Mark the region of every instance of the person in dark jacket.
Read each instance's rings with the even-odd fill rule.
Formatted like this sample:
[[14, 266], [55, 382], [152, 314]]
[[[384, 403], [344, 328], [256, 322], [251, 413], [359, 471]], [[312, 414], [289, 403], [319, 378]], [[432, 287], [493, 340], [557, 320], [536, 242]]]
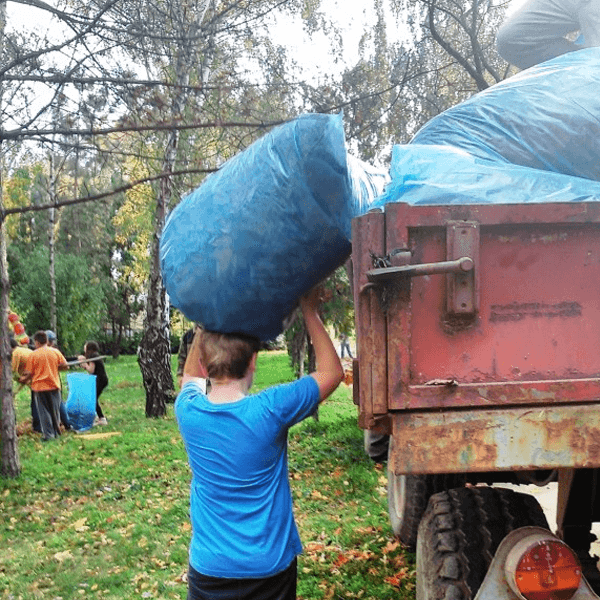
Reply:
[[[99, 402], [99, 398], [102, 392], [108, 386], [108, 379], [103, 361], [101, 359], [87, 362], [80, 365], [91, 374], [96, 375], [96, 412], [97, 416], [96, 425], [107, 425], [108, 423]], [[98, 344], [94, 341], [88, 341], [84, 346], [84, 355], [79, 355], [78, 360], [82, 360], [100, 357]]]

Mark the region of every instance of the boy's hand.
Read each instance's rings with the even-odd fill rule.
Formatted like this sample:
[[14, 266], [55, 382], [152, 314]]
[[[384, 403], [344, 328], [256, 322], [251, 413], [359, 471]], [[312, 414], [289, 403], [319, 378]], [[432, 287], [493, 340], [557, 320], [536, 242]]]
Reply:
[[318, 309], [322, 303], [331, 299], [329, 291], [321, 284], [315, 286], [300, 299], [300, 306], [302, 310], [318, 311]]

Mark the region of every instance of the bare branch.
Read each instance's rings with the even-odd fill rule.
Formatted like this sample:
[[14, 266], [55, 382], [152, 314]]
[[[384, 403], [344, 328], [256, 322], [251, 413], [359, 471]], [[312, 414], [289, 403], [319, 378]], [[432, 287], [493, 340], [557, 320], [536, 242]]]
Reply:
[[135, 181], [107, 191], [92, 195], [59, 201], [54, 203], [50, 203], [38, 205], [29, 205], [24, 207], [6, 208], [1, 212], [1, 223], [3, 223], [6, 217], [10, 215], [44, 211], [50, 209], [80, 204], [105, 199], [130, 190], [137, 186], [176, 176], [214, 172], [218, 169], [190, 169], [173, 172], [161, 173], [154, 176], [142, 178]]
[[0, 133], [0, 140], [4, 139], [9, 140], [38, 139], [56, 135], [91, 137], [108, 135], [118, 133], [135, 132], [185, 130], [213, 128], [246, 128], [267, 129], [286, 122], [283, 120], [268, 122], [239, 122], [229, 121], [225, 122], [217, 121], [181, 124], [174, 122], [165, 122], [146, 125], [122, 126], [103, 128], [91, 128], [87, 129], [58, 127], [49, 129], [31, 129], [21, 128], [10, 131], [4, 131]]

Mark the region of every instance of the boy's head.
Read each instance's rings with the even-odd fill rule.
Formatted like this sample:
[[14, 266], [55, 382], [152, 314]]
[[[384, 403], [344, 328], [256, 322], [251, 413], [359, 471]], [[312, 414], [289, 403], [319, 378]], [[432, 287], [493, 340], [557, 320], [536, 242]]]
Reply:
[[43, 345], [48, 343], [48, 338], [46, 332], [42, 330], [40, 330], [35, 333], [33, 337], [35, 343], [36, 341], [38, 345]]
[[260, 350], [261, 342], [256, 338], [240, 334], [225, 334], [201, 330], [196, 333], [201, 336], [199, 345], [201, 362], [207, 371], [209, 378], [217, 380], [228, 379], [242, 379], [245, 375], [253, 356]]

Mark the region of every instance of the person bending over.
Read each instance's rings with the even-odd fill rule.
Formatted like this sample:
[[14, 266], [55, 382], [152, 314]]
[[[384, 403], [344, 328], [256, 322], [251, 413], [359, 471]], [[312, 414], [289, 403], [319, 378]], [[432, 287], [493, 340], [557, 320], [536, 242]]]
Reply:
[[497, 35], [497, 51], [508, 62], [520, 68], [524, 69], [572, 51], [580, 49], [584, 47], [565, 38], [567, 34], [579, 31], [583, 36], [583, 45], [587, 47], [600, 46], [600, 0], [528, 0], [502, 24]]
[[[188, 600], [211, 600], [234, 597], [238, 600], [292, 600], [296, 599], [297, 557], [302, 549], [292, 510], [292, 499], [287, 472], [287, 437], [289, 428], [312, 414], [320, 401], [328, 397], [342, 381], [343, 370], [334, 346], [318, 316], [319, 292], [314, 290], [301, 299], [300, 304], [316, 357], [316, 371], [296, 381], [249, 394], [256, 366], [259, 340], [242, 335], [222, 334], [201, 330], [195, 334], [185, 365], [181, 391], [175, 403], [175, 413], [192, 472], [190, 503], [192, 538], [189, 555]], [[207, 372], [212, 385], [210, 392], [205, 396], [200, 385]]]

